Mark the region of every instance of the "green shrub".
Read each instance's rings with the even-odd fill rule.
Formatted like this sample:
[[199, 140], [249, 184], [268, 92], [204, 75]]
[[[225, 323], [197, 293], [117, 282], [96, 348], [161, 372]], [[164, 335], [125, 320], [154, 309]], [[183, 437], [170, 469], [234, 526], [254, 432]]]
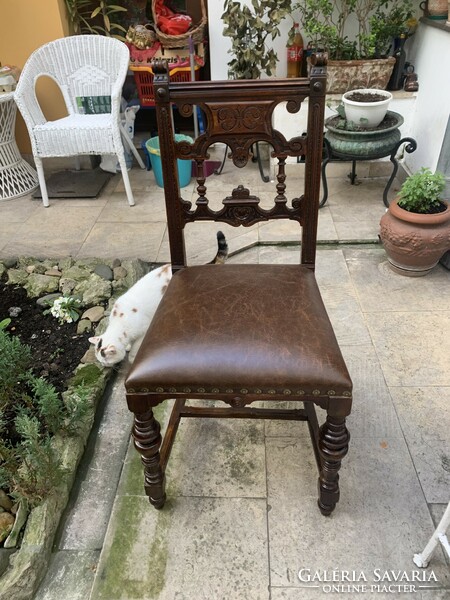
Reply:
[[35, 506], [54, 488], [61, 484], [64, 474], [59, 458], [53, 447], [52, 438], [57, 432], [75, 433], [90, 407], [87, 394], [83, 386], [77, 387], [66, 404], [53, 386], [44, 379], [33, 375], [31, 370], [32, 356], [30, 348], [0, 328], [0, 488], [6, 488], [15, 499], [26, 498], [31, 506]]
[[426, 214], [440, 212], [442, 204], [441, 199], [441, 195], [445, 187], [445, 179], [443, 174], [439, 172], [433, 174], [429, 168], [423, 167], [421, 170], [410, 176], [406, 180], [403, 184], [399, 193], [400, 198], [396, 204], [409, 212]]

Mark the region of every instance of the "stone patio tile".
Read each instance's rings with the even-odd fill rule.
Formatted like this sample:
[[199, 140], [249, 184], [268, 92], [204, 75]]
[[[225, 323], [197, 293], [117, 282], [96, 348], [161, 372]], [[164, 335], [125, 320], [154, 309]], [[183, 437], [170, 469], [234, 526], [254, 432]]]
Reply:
[[[182, 419], [168, 464], [166, 476], [167, 494], [169, 498], [184, 496], [266, 498], [266, 490], [264, 425], [263, 421], [217, 419]], [[143, 470], [139, 455], [130, 443], [118, 493], [124, 495], [144, 495]], [[202, 443], [197, 443], [200, 438]]]
[[[225, 234], [230, 253], [255, 245], [258, 238], [258, 231], [256, 226], [248, 228], [241, 227], [237, 228], [231, 226], [224, 223], [206, 222], [199, 222], [195, 223], [190, 223], [185, 229], [185, 236], [187, 259], [189, 264], [204, 264], [209, 262], [215, 257], [217, 250], [217, 231], [221, 230]], [[168, 233], [166, 231], [157, 260], [159, 262], [165, 262], [170, 260]]]
[[49, 568], [43, 581], [34, 597], [34, 600], [86, 600], [89, 596], [94, 579], [100, 554], [100, 551], [59, 551], [52, 556]]
[[300, 248], [298, 245], [286, 246], [263, 245], [258, 247], [259, 253], [259, 264], [300, 264]]
[[353, 242], [360, 242], [362, 241], [370, 243], [378, 243], [379, 225], [379, 220], [375, 220], [359, 221], [356, 223], [353, 221], [342, 222], [334, 220], [334, 224], [338, 239], [342, 242], [352, 243]]
[[434, 312], [438, 313], [449, 309], [447, 304], [439, 300], [446, 297], [448, 293], [449, 274], [442, 266], [438, 266], [425, 277], [408, 277], [396, 274], [389, 267], [384, 249], [380, 248], [375, 249], [363, 248], [344, 248], [343, 250], [351, 276], [364, 312], [418, 311], [429, 310], [431, 306]]
[[448, 503], [444, 503], [446, 504], [430, 504], [428, 505], [433, 522], [436, 527], [438, 527], [437, 526], [441, 520], [447, 507]]
[[[55, 201], [49, 208], [45, 208], [41, 205], [32, 218], [18, 227], [15, 234], [1, 251], [6, 255], [22, 255], [42, 257], [57, 257], [76, 254], [89, 234], [102, 210], [102, 206], [76, 207], [65, 204], [59, 204]], [[103, 239], [103, 244], [107, 243]]]
[[325, 206], [319, 211], [319, 215], [317, 236], [317, 240], [321, 242], [325, 241], [328, 242], [338, 241], [338, 236], [337, 231], [330, 212], [329, 208]]
[[423, 490], [428, 503], [447, 503], [450, 499], [449, 495], [450, 485], [450, 415], [448, 409], [450, 402], [450, 387], [405, 388], [391, 387], [390, 392], [400, 420], [401, 426]]
[[329, 190], [329, 198], [325, 206], [329, 205], [331, 213], [335, 222], [352, 222], [356, 228], [360, 222], [372, 221], [378, 227], [381, 216], [385, 213], [386, 208], [383, 202], [382, 189], [378, 180], [366, 179], [361, 185], [356, 185], [352, 186], [349, 181], [341, 181], [333, 180], [332, 186]]
[[450, 386], [450, 371], [448, 367], [448, 358], [450, 354], [450, 311], [442, 312], [424, 312], [400, 312], [366, 313], [365, 318], [379, 358], [388, 386]]
[[123, 258], [128, 257], [139, 258], [152, 262], [156, 261], [166, 227], [165, 222], [152, 223], [150, 227], [149, 223], [127, 223], [125, 227], [121, 222], [113, 223], [95, 223], [87, 238], [78, 253], [76, 258], [98, 256], [108, 258], [118, 257]]
[[266, 223], [262, 222], [259, 226], [259, 241], [264, 242], [294, 242], [299, 243], [301, 239], [301, 228], [296, 221], [283, 219]]
[[319, 248], [316, 261], [316, 276], [322, 297], [340, 345], [362, 345], [371, 344], [371, 339], [363, 318], [355, 290], [341, 249], [327, 249]]
[[121, 496], [116, 501], [90, 600], [172, 600], [176, 598], [180, 600], [269, 600], [266, 504], [264, 499], [216, 498], [183, 498], [167, 502], [163, 510], [157, 511], [150, 506], [146, 498]]
[[[136, 163], [128, 173], [133, 194], [139, 192], [147, 192], [157, 188], [153, 172], [142, 169]], [[119, 180], [115, 190], [117, 192], [126, 192], [121, 174], [118, 174]]]
[[169, 462], [167, 474], [167, 493], [171, 496], [237, 497], [258, 498], [266, 498], [265, 452], [264, 437], [264, 423], [260, 421], [221, 419], [183, 419], [181, 423]]
[[79, 467], [77, 479], [60, 527], [62, 531], [58, 544], [60, 550], [98, 550], [102, 547], [122, 468], [124, 456], [128, 445], [131, 431], [132, 417], [126, 405], [123, 381], [128, 365], [124, 364], [121, 368], [121, 374], [112, 387], [110, 392], [106, 397], [105, 405], [101, 407], [89, 439], [85, 454]]
[[32, 201], [30, 193], [24, 196], [7, 200], [0, 200], [0, 214], [1, 232], [3, 229], [4, 225], [8, 224], [24, 222], [33, 217], [38, 209], [40, 208], [39, 204]]
[[98, 218], [98, 222], [144, 223], [165, 222], [166, 218], [165, 201], [162, 193], [151, 194], [144, 192], [134, 192], [135, 206], [131, 207], [128, 204], [125, 193], [113, 193]]
[[[5, 248], [15, 236], [17, 233], [18, 227], [20, 227], [20, 224], [12, 222], [4, 222], [0, 219], [0, 257], [3, 258], [18, 255], [11, 251], [4, 251]], [[0, 217], [2, 213], [0, 207]]]
[[[322, 517], [317, 506], [317, 473], [311, 448], [302, 441], [291, 438], [267, 438], [268, 469], [269, 537], [271, 585], [278, 586], [300, 587], [298, 572], [301, 568], [316, 570], [349, 570], [364, 571], [370, 579], [374, 569], [410, 571], [415, 568], [412, 561], [413, 554], [423, 547], [434, 529], [406, 444], [403, 439], [357, 438], [352, 440], [349, 452], [345, 458], [340, 473], [341, 498], [332, 517]], [[433, 570], [441, 586], [450, 586], [450, 574], [442, 556], [437, 555], [433, 564]]]

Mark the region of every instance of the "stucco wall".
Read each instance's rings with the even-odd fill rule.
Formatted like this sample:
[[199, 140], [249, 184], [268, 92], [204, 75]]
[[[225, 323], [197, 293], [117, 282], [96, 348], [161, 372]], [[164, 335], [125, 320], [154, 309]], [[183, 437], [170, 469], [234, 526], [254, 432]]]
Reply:
[[408, 57], [415, 66], [419, 82], [419, 87], [411, 127], [418, 144], [416, 152], [404, 158], [407, 171], [414, 172], [423, 166], [428, 167], [435, 171], [450, 114], [450, 32], [442, 30], [420, 23], [418, 31], [410, 41], [410, 45]]
[[[66, 15], [64, 0], [0, 0], [1, 27], [0, 44], [0, 60], [2, 64], [13, 64], [22, 68], [30, 54], [36, 49], [47, 42], [68, 35], [69, 31]], [[53, 119], [59, 118], [65, 114], [64, 105], [57, 85], [50, 81], [41, 81], [38, 87], [38, 97], [44, 112], [48, 118]], [[16, 138], [21, 152], [30, 153], [31, 149], [27, 131], [20, 114], [18, 114], [16, 129]]]

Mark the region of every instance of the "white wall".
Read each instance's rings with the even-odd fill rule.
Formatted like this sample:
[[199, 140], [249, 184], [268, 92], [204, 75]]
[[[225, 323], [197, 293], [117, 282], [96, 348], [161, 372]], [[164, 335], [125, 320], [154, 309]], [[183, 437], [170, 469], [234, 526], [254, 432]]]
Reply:
[[405, 157], [405, 167], [410, 172], [414, 172], [424, 166], [434, 171], [436, 168], [450, 113], [450, 32], [441, 30], [421, 23], [417, 32], [409, 41], [408, 60], [413, 63], [418, 76], [419, 86], [412, 123], [412, 131], [418, 145], [417, 151]]

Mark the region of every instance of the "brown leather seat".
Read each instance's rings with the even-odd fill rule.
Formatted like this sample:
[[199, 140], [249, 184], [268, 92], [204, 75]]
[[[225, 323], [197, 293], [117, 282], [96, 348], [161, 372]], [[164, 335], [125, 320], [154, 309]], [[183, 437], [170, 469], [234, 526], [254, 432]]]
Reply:
[[176, 273], [153, 320], [127, 379], [127, 388], [138, 392], [143, 389], [156, 392], [228, 393], [245, 397], [248, 393], [272, 395], [342, 395], [351, 391], [352, 384], [323, 304], [313, 271], [299, 265], [245, 265], [207, 265], [185, 269]]
[[[165, 501], [165, 470], [181, 417], [206, 417], [294, 419], [307, 421], [319, 471], [319, 508], [326, 516], [332, 512], [339, 498], [339, 471], [342, 459], [348, 451], [349, 435], [344, 422], [350, 413], [352, 384], [321, 298], [314, 275], [326, 82], [325, 62], [319, 58], [312, 67], [310, 79], [169, 83], [167, 64], [154, 64], [154, 84], [173, 277], [150, 326], [125, 383], [128, 406], [135, 414], [133, 432], [134, 442], [144, 464], [145, 488], [151, 503], [161, 509]], [[192, 221], [216, 221], [245, 227], [272, 219], [290, 219], [302, 226], [300, 265], [219, 265], [187, 266], [184, 239], [184, 227]], [[216, 142], [226, 143], [235, 166], [243, 168], [247, 166], [252, 146], [260, 141], [269, 142], [273, 148], [272, 156], [279, 161], [275, 187], [268, 185], [275, 193], [273, 208], [264, 210], [257, 195], [241, 185], [240, 176], [224, 199], [222, 209], [213, 211], [209, 205], [204, 165], [209, 147]], [[193, 143], [174, 141], [171, 114], [171, 103], [177, 104], [181, 115], [190, 115], [194, 105], [200, 106], [205, 115], [206, 129]], [[305, 98], [309, 98], [307, 134], [288, 140], [273, 127], [273, 111], [283, 102], [290, 113], [298, 112]], [[177, 163], [178, 158], [195, 161], [198, 197], [194, 205], [184, 200], [178, 184]], [[286, 160], [288, 156], [305, 156], [303, 195], [289, 200], [286, 196]], [[172, 397], [175, 402], [163, 441], [152, 408]], [[319, 428], [314, 406], [326, 410], [326, 420]], [[249, 406], [260, 399], [271, 408]], [[281, 409], [287, 399], [299, 408]], [[218, 406], [204, 400], [221, 400], [226, 406]]]

